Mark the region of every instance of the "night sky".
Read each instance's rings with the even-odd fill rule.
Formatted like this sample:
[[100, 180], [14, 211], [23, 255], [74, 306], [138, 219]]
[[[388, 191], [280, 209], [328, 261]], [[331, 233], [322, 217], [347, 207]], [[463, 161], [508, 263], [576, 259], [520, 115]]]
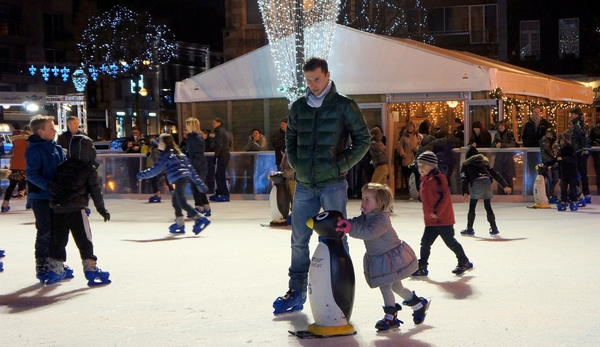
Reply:
[[157, 22], [166, 24], [169, 29], [175, 34], [177, 40], [182, 41], [210, 45], [212, 50], [222, 50], [222, 30], [225, 26], [225, 15], [224, 0], [98, 0], [98, 8], [103, 11], [108, 10], [115, 5], [120, 5], [128, 7], [137, 12], [146, 11], [150, 13]]

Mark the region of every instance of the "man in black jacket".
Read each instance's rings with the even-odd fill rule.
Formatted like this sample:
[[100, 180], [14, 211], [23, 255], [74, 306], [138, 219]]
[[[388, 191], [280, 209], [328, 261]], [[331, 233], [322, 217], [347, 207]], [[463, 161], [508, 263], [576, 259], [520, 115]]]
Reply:
[[272, 145], [275, 151], [276, 165], [281, 172], [285, 169], [281, 165], [283, 154], [285, 150], [285, 133], [287, 129], [287, 125], [288, 119], [283, 117], [280, 122], [280, 127], [277, 132], [272, 135]]
[[585, 196], [585, 203], [581, 205], [583, 206], [588, 203], [591, 203], [591, 193], [589, 188], [589, 184], [587, 172], [587, 165], [590, 154], [589, 155], [590, 146], [588, 128], [585, 122], [583, 113], [580, 107], [575, 107], [569, 110], [570, 121], [573, 125], [571, 132], [571, 143], [575, 150], [575, 155], [577, 159], [578, 172], [581, 177], [581, 184], [582, 192]]
[[231, 142], [227, 131], [223, 126], [223, 121], [220, 117], [217, 117], [213, 120], [212, 124], [214, 128], [215, 136], [215, 146], [213, 162], [216, 166], [215, 180], [216, 184], [215, 194], [209, 197], [209, 200], [219, 202], [226, 202], [230, 201], [230, 194], [226, 180], [226, 173], [229, 161], [230, 161], [230, 150]]
[[535, 107], [533, 110], [532, 115], [530, 119], [525, 125], [523, 129], [522, 135], [523, 147], [539, 147], [539, 142], [545, 134], [547, 129], [553, 127], [550, 123], [542, 117], [542, 112], [540, 107]]
[[73, 135], [78, 134], [84, 134], [84, 132], [79, 129], [80, 122], [78, 117], [72, 116], [67, 117], [67, 129], [62, 133], [58, 137], [56, 143], [66, 150]]

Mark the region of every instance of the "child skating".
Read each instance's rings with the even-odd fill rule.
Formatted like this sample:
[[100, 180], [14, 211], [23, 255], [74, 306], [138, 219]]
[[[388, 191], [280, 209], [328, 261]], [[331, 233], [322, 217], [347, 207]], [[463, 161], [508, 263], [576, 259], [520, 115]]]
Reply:
[[156, 163], [150, 168], [137, 174], [137, 179], [145, 179], [153, 177], [159, 174], [162, 170], [166, 168], [167, 179], [174, 187], [172, 199], [172, 204], [175, 211], [176, 223], [169, 227], [170, 232], [176, 234], [185, 233], [185, 226], [182, 208], [194, 219], [193, 233], [197, 235], [209, 225], [210, 221], [196, 210], [196, 209], [187, 203], [185, 195], [185, 191], [187, 184], [191, 179], [201, 192], [205, 193], [207, 188], [203, 181], [199, 178], [195, 171], [188, 161], [186, 157], [176, 145], [172, 136], [168, 134], [160, 134], [158, 147], [162, 152]]
[[455, 221], [450, 192], [446, 177], [437, 169], [437, 157], [432, 151], [426, 151], [417, 158], [417, 164], [421, 177], [421, 192], [422, 206], [424, 215], [425, 229], [421, 241], [419, 265], [419, 269], [412, 274], [412, 276], [428, 276], [428, 260], [430, 255], [431, 247], [439, 235], [448, 248], [454, 252], [459, 263], [452, 272], [458, 276], [473, 268], [473, 264], [470, 262], [461, 245], [454, 237], [454, 226]]
[[361, 215], [348, 220], [339, 220], [337, 231], [346, 233], [352, 237], [364, 240], [366, 251], [363, 261], [365, 279], [371, 288], [379, 287], [383, 296], [385, 317], [374, 325], [379, 330], [387, 330], [394, 327], [398, 327], [403, 322], [397, 318], [397, 311], [401, 310], [401, 306], [396, 302], [394, 292], [404, 299], [403, 304], [413, 309], [413, 324], [420, 324], [424, 321], [429, 304], [428, 300], [418, 296], [412, 291], [404, 287], [401, 280], [410, 276], [417, 268], [417, 262], [416, 257], [411, 247], [399, 238], [391, 223], [389, 211], [393, 203], [393, 196], [390, 188], [386, 184], [368, 183], [362, 189]]
[[75, 134], [70, 138], [67, 149], [67, 160], [58, 165], [56, 177], [47, 187], [52, 194], [50, 204], [54, 212], [53, 225], [54, 231], [50, 249], [50, 255], [48, 263], [48, 278], [46, 284], [51, 284], [59, 282], [67, 276], [64, 266], [66, 259], [66, 248], [70, 231], [79, 250], [85, 277], [88, 281], [88, 286], [102, 285], [111, 283], [109, 272], [102, 271], [97, 266], [97, 258], [94, 254], [91, 231], [86, 210], [91, 196], [97, 211], [103, 217], [105, 222], [110, 220], [110, 215], [105, 206], [97, 173], [96, 152], [91, 139], [84, 135]]
[[491, 200], [493, 196], [491, 183], [494, 178], [507, 195], [511, 194], [512, 190], [502, 176], [492, 168], [490, 167], [488, 158], [478, 152], [475, 147], [470, 146], [466, 154], [466, 158], [461, 167], [461, 173], [462, 193], [465, 201], [469, 201], [469, 209], [467, 217], [467, 228], [459, 233], [464, 236], [473, 236], [475, 233], [473, 226], [475, 219], [475, 209], [479, 199], [483, 199], [488, 221], [490, 225], [489, 233], [493, 236], [500, 233], [496, 224], [495, 215], [491, 206]]

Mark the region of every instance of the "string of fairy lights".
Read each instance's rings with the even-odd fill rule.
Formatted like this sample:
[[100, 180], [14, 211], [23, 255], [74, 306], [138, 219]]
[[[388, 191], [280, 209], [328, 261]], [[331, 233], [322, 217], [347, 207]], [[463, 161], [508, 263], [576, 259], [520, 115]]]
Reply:
[[[555, 129], [557, 126], [557, 114], [559, 110], [566, 111], [576, 106], [583, 107], [591, 107], [591, 105], [583, 105], [572, 102], [562, 101], [555, 101], [543, 99], [531, 100], [526, 100], [504, 95], [501, 88], [498, 87], [489, 93], [489, 97], [493, 99], [502, 99], [503, 103], [504, 119], [513, 122], [513, 114], [515, 114], [519, 133], [528, 121], [533, 109], [539, 107], [545, 110], [548, 120]], [[495, 120], [498, 120], [497, 111], [495, 115]]]
[[269, 42], [280, 85], [278, 91], [282, 92], [288, 100], [292, 102], [302, 96], [306, 89], [301, 70], [305, 58], [316, 57], [327, 59], [331, 48], [336, 21], [340, 8], [340, 0], [257, 0], [261, 12], [265, 29]]

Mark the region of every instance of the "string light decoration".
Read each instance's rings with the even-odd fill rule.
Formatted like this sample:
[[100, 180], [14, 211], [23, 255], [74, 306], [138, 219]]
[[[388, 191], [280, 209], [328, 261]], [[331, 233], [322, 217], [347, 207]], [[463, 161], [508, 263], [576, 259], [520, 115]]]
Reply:
[[145, 123], [141, 118], [138, 81], [144, 71], [149, 70], [158, 65], [164, 65], [176, 57], [178, 45], [173, 34], [166, 26], [153, 23], [152, 17], [146, 12], [142, 13], [136, 13], [126, 7], [118, 5], [100, 15], [89, 18], [81, 40], [77, 45], [82, 59], [82, 67], [90, 72], [93, 79], [97, 79], [97, 74], [100, 73], [114, 77], [120, 76], [131, 79], [136, 85], [134, 96], [136, 121], [144, 129]]
[[83, 92], [85, 89], [88, 79], [88, 78], [84, 71], [80, 68], [73, 73], [72, 79], [75, 87], [75, 89], [79, 92]]
[[264, 27], [268, 37], [271, 51], [277, 71], [280, 86], [277, 90], [284, 94], [286, 98], [292, 102], [302, 96], [306, 89], [302, 69], [305, 58], [316, 57], [327, 59], [330, 51], [336, 21], [340, 7], [340, 0], [257, 0], [262, 15]]
[[344, 25], [368, 32], [373, 33], [413, 39], [419, 41], [426, 43], [433, 44], [434, 40], [433, 36], [427, 33], [427, 24], [428, 20], [427, 11], [421, 4], [420, 0], [411, 1], [403, 0], [342, 0], [342, 12], [340, 16], [340, 22]]
[[151, 16], [147, 13], [136, 13], [125, 7], [117, 5], [110, 10], [105, 12], [100, 16], [90, 18], [82, 36], [82, 40], [77, 45], [83, 61], [83, 65], [93, 75], [100, 72], [115, 77], [119, 74], [132, 75], [139, 74], [147, 69], [151, 69], [155, 66], [165, 64], [175, 57], [178, 46], [172, 33], [165, 25], [154, 24]]

